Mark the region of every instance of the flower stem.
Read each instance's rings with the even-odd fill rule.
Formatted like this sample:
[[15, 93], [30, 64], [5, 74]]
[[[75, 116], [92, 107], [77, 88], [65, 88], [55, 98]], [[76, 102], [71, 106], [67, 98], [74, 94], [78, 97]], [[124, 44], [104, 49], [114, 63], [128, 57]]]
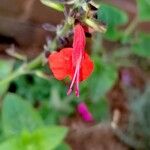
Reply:
[[135, 29], [139, 22], [138, 17], [135, 17], [133, 20], [126, 29], [124, 33], [126, 36], [129, 36], [134, 30]]
[[17, 77], [21, 75], [25, 74], [25, 72], [21, 66], [20, 68], [16, 70], [5, 78], [4, 79], [0, 81], [0, 86], [5, 85], [3, 84], [7, 84]]
[[30, 71], [42, 64], [42, 54], [39, 55], [34, 59], [30, 62], [26, 64], [21, 65], [21, 66], [5, 78], [4, 79], [0, 81], [0, 85], [7, 84], [16, 78], [21, 75], [26, 74]]
[[58, 46], [57, 48], [58, 44], [57, 41], [58, 43], [58, 38], [61, 37], [65, 36], [70, 29], [71, 25], [71, 22], [70, 24], [68, 18], [65, 22], [65, 23], [61, 29], [58, 29], [61, 31], [58, 31], [56, 35], [52, 41], [48, 46], [48, 47], [50, 51], [57, 50]]
[[38, 65], [39, 67], [42, 63], [43, 57], [43, 53], [40, 54], [34, 59], [26, 65], [26, 69], [31, 70], [37, 67]]

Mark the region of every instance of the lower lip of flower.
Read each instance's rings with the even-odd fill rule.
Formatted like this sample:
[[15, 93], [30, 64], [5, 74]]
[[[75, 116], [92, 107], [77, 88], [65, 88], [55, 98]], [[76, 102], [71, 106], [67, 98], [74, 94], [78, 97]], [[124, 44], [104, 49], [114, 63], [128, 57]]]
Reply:
[[51, 54], [48, 59], [49, 60], [49, 64], [50, 68], [52, 71], [56, 79], [61, 80], [65, 79], [68, 75], [72, 80], [69, 89], [67, 93], [67, 95], [70, 95], [73, 89], [74, 86], [75, 88], [75, 92], [77, 97], [79, 97], [79, 84], [80, 82], [85, 80], [89, 77], [93, 70], [94, 66], [92, 61], [88, 55], [88, 54], [84, 52], [83, 54], [81, 53], [75, 64], [73, 64], [72, 59], [72, 54], [73, 48], [65, 48], [60, 51], [61, 52], [56, 52]]

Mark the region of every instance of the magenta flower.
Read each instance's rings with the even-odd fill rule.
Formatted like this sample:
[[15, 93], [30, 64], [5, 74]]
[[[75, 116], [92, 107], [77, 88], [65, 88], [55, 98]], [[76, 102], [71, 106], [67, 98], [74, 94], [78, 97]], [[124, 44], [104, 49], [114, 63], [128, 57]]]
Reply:
[[79, 103], [77, 107], [77, 111], [78, 111], [82, 118], [85, 122], [89, 122], [94, 121], [93, 117], [91, 113], [88, 109], [87, 105], [83, 102]]

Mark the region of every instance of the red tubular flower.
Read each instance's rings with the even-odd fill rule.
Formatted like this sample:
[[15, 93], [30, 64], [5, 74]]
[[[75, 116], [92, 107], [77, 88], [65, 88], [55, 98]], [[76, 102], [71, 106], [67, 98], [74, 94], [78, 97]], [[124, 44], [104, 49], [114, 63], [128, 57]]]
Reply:
[[67, 93], [69, 96], [72, 91], [74, 84], [75, 86], [75, 91], [77, 98], [79, 95], [79, 82], [84, 80], [88, 78], [92, 72], [94, 67], [93, 62], [85, 51], [84, 49], [85, 49], [86, 40], [84, 30], [80, 24], [77, 24], [74, 29], [73, 48], [63, 48], [60, 52], [56, 52], [51, 54], [48, 59], [50, 69], [51, 69], [56, 79], [61, 80], [62, 80], [68, 76], [72, 80], [71, 83], [70, 87]]

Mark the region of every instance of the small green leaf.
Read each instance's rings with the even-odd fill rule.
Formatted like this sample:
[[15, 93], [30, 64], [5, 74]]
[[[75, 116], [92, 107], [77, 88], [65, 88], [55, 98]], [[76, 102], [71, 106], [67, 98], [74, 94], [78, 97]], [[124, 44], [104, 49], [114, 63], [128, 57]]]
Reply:
[[100, 6], [98, 10], [98, 20], [104, 23], [109, 26], [115, 26], [122, 25], [126, 23], [127, 23], [128, 19], [127, 15], [126, 14], [126, 13], [119, 9], [113, 6], [105, 4], [104, 4], [100, 5]]
[[[14, 61], [8, 60], [10, 61], [6, 60], [8, 61], [1, 59], [0, 62], [0, 81], [2, 81], [6, 76], [10, 74], [13, 68], [14, 63], [12, 62]], [[5, 93], [8, 88], [9, 84], [8, 83], [4, 83], [6, 84], [0, 85], [0, 96], [1, 96]]]
[[30, 104], [23, 100], [22, 99], [22, 98], [14, 94], [7, 94], [5, 98], [4, 99], [2, 110], [2, 120], [3, 130], [6, 136], [15, 135], [20, 133], [21, 131], [26, 129], [27, 130], [32, 131], [38, 127], [40, 127], [44, 124], [43, 123], [39, 115], [30, 105]]
[[9, 139], [1, 144], [0, 146], [0, 150], [5, 150], [3, 149], [10, 150], [52, 150], [56, 148], [62, 141], [66, 135], [67, 131], [67, 129], [63, 127], [51, 126], [53, 127], [46, 127], [38, 129], [32, 132], [26, 131], [26, 130], [21, 133], [21, 134], [16, 137]]
[[92, 100], [96, 102], [97, 101], [102, 98], [106, 96], [105, 95], [110, 89], [114, 84], [117, 78], [117, 72], [115, 68], [111, 65], [109, 64], [105, 64], [105, 63], [101, 61], [99, 57], [96, 57], [94, 58], [95, 62], [94, 60], [95, 67], [94, 72], [89, 81], [90, 95]]
[[134, 54], [135, 52], [135, 54], [143, 57], [147, 57], [150, 58], [150, 35], [146, 34], [140, 34], [138, 40], [137, 38], [136, 44], [135, 42], [132, 46], [132, 50]]
[[148, 0], [137, 0], [138, 10], [139, 19], [142, 21], [150, 21], [150, 1]]
[[64, 11], [64, 5], [60, 3], [56, 2], [53, 0], [41, 0], [41, 2], [45, 5], [58, 11]]

